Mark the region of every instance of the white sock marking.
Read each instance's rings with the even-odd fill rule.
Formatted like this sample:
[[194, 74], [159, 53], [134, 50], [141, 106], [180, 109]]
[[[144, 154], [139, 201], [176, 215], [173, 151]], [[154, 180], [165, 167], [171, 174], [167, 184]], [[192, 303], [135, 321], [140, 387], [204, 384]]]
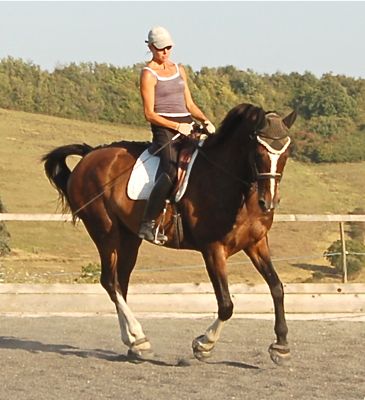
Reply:
[[125, 301], [123, 297], [119, 294], [117, 294], [118, 301], [117, 306], [117, 310], [120, 327], [121, 333], [122, 341], [128, 346], [132, 345], [136, 340], [140, 339], [145, 338], [145, 335], [140, 324], [133, 314], [131, 310]]

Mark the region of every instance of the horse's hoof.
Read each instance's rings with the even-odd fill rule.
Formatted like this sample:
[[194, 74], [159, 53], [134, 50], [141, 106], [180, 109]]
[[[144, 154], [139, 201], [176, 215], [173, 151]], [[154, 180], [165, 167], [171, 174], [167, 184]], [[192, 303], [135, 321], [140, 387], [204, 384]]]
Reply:
[[196, 359], [200, 361], [204, 361], [211, 357], [213, 346], [209, 349], [204, 348], [204, 344], [199, 341], [200, 338], [201, 340], [204, 336], [205, 335], [201, 335], [193, 340], [192, 344], [193, 354]]
[[279, 345], [276, 343], [274, 343], [270, 345], [268, 350], [270, 355], [271, 360], [276, 364], [280, 366], [282, 366], [287, 365], [287, 364], [290, 360], [291, 356], [289, 347], [284, 345]]
[[130, 361], [141, 362], [149, 360], [154, 357], [154, 354], [152, 350], [151, 349], [145, 350], [141, 350], [129, 349], [127, 355], [127, 356]]
[[211, 351], [204, 351], [194, 350], [193, 348], [193, 354], [196, 359], [202, 362], [203, 362], [210, 358], [212, 353]]
[[154, 357], [154, 354], [151, 348], [151, 346], [149, 340], [145, 337], [146, 338], [139, 339], [134, 342], [131, 346], [128, 351], [128, 358], [131, 360], [138, 361], [142, 361], [150, 359]]

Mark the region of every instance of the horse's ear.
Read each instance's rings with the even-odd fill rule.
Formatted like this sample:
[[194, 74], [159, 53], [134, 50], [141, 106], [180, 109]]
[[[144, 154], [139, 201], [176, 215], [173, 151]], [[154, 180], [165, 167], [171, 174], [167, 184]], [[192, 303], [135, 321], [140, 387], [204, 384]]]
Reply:
[[285, 124], [288, 129], [293, 125], [297, 117], [297, 113], [295, 110], [287, 116], [282, 120], [284, 124]]

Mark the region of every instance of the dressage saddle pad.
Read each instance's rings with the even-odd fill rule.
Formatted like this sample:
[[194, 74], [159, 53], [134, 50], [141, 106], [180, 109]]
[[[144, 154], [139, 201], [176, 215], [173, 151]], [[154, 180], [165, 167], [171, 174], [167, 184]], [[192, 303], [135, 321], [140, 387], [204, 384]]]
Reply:
[[[155, 182], [159, 166], [160, 160], [158, 156], [151, 155], [147, 148], [137, 160], [133, 168], [127, 187], [127, 194], [130, 199], [135, 200], [147, 200], [151, 192]], [[190, 161], [187, 167], [185, 176], [175, 195], [175, 202], [178, 202], [183, 196], [186, 190], [190, 173], [198, 152], [197, 148], [193, 153]]]

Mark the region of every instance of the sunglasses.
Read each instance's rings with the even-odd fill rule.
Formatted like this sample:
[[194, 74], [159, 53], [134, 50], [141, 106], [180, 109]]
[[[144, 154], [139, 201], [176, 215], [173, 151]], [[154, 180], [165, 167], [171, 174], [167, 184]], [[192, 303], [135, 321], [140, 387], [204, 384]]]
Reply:
[[163, 47], [165, 48], [160, 49], [153, 45], [154, 48], [158, 51], [162, 51], [166, 50], [168, 51], [172, 49], [172, 48], [171, 44], [170, 46]]

